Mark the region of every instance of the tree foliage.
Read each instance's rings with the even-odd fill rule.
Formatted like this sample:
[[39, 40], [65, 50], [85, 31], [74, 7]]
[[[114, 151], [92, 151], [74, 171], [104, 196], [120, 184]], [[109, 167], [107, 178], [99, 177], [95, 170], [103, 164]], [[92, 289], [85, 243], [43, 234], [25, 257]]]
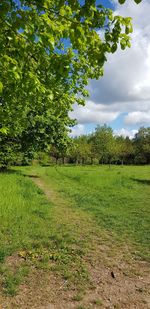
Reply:
[[106, 125], [102, 125], [104, 126], [97, 126], [94, 135], [93, 133], [93, 138], [92, 138], [94, 143], [95, 151], [99, 160], [103, 161], [107, 161], [110, 162], [112, 157], [113, 157], [115, 151], [114, 146], [113, 130], [109, 127]]
[[68, 160], [68, 162], [75, 163], [89, 164], [94, 162], [99, 163], [110, 164], [111, 162], [117, 164], [150, 164], [150, 127], [147, 128], [141, 127], [133, 139], [131, 139], [128, 137], [119, 136], [115, 136], [112, 128], [105, 125], [102, 126], [97, 126], [94, 133], [88, 135], [84, 135], [77, 137], [72, 140], [72, 144], [74, 144], [74, 148], [72, 145], [72, 151], [70, 151], [66, 157]]
[[[14, 149], [20, 148], [20, 151], [27, 151], [31, 153], [38, 149], [44, 149], [47, 145], [56, 143], [65, 144], [67, 137], [68, 127], [73, 125], [73, 121], [69, 118], [68, 113], [71, 110], [73, 103], [84, 104], [84, 97], [88, 95], [85, 87], [88, 83], [88, 79], [97, 78], [103, 75], [103, 67], [106, 60], [106, 54], [115, 52], [119, 43], [122, 49], [130, 46], [130, 39], [129, 35], [132, 31], [131, 17], [114, 16], [112, 11], [99, 4], [94, 0], [85, 0], [84, 5], [77, 0], [43, 0], [39, 1], [23, 0], [18, 1], [14, 0], [1, 0], [0, 7], [0, 56], [1, 60], [0, 65], [0, 129], [1, 135], [0, 137], [2, 144], [7, 140], [8, 145], [12, 142]], [[98, 33], [104, 33], [104, 37]]]
[[136, 161], [138, 164], [139, 160], [140, 162], [145, 164], [146, 163], [150, 163], [150, 127], [147, 128], [141, 127], [138, 132], [135, 136], [134, 140], [135, 154]]
[[[125, 0], [119, 0], [120, 5], [121, 4], [123, 4], [127, 1]], [[134, 0], [135, 3], [139, 4], [142, 0]]]
[[118, 138], [117, 136], [115, 140], [116, 142], [116, 154], [119, 160], [120, 160], [123, 166], [124, 161], [129, 163], [131, 162], [133, 163], [134, 153], [134, 151], [135, 153], [134, 148], [132, 140], [129, 139], [129, 137], [124, 138], [123, 136], [118, 136]]

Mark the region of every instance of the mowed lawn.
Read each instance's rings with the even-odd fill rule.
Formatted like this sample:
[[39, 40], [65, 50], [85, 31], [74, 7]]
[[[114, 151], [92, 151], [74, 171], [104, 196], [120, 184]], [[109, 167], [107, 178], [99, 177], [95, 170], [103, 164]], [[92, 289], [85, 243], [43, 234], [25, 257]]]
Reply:
[[[109, 166], [52, 166], [48, 167], [33, 166], [29, 167], [20, 167], [14, 168], [8, 172], [0, 174], [0, 273], [2, 277], [1, 282], [4, 290], [13, 296], [17, 287], [28, 272], [31, 265], [35, 264], [39, 267], [46, 268], [49, 260], [56, 262], [55, 268], [62, 273], [65, 278], [72, 277], [68, 269], [73, 269], [73, 275], [75, 280], [86, 281], [88, 275], [82, 261], [85, 246], [84, 242], [89, 229], [89, 234], [92, 234], [92, 225], [96, 227], [100, 232], [110, 235], [111, 240], [128, 245], [134, 257], [148, 260], [150, 256], [149, 250], [150, 238], [150, 166], [129, 166], [131, 167], [112, 166], [109, 170]], [[40, 180], [49, 188], [53, 188], [54, 192], [63, 199], [62, 206], [60, 200], [55, 199], [55, 203], [47, 200], [41, 189], [36, 186], [31, 179], [31, 175]], [[9, 264], [5, 263], [8, 257], [17, 254], [24, 258], [25, 263], [17, 266], [14, 273]], [[81, 234], [85, 236], [82, 241]], [[65, 207], [67, 207], [67, 217]], [[91, 223], [91, 227], [88, 218]]]

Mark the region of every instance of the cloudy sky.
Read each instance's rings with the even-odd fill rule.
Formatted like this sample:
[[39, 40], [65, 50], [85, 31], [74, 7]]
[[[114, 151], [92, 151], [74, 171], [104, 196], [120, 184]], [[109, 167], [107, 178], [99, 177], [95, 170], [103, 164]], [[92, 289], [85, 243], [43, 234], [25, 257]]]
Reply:
[[[150, 0], [143, 0], [141, 4], [136, 5], [133, 0], [126, 0], [126, 4], [122, 5], [119, 5], [117, 0], [111, 0], [115, 5], [115, 14], [123, 16], [131, 16], [133, 19], [132, 24], [133, 22], [134, 31], [131, 36], [132, 38], [132, 47], [123, 51], [119, 49], [115, 54], [109, 55], [107, 63], [105, 65], [105, 70], [104, 77], [97, 81], [94, 80], [89, 83], [90, 96], [86, 102], [86, 107], [75, 106], [71, 116], [78, 120], [78, 125], [73, 128], [72, 135], [79, 135], [92, 132], [97, 124], [101, 125], [105, 123], [111, 126], [117, 135], [118, 134], [127, 135], [131, 137], [135, 134], [140, 126], [150, 126], [150, 24], [149, 20], [150, 16]], [[111, 5], [109, 1], [107, 0], [107, 6]]]

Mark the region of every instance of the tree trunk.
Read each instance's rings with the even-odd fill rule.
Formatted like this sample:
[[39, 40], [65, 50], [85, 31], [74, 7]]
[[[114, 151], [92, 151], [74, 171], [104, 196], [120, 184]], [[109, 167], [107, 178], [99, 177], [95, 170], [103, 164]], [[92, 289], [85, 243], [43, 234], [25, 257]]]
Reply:
[[4, 165], [0, 167], [0, 172], [6, 172], [8, 168], [8, 165]]

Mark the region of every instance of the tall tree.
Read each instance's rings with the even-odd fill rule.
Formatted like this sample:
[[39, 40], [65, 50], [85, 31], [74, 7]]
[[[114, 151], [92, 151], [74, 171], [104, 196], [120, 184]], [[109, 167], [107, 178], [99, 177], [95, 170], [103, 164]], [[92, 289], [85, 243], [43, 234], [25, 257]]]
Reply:
[[[119, 16], [113, 16], [113, 12], [99, 4], [94, 0], [85, 0], [84, 5], [77, 0], [43, 0], [39, 1], [23, 0], [18, 1], [14, 0], [1, 0], [0, 7], [0, 89], [1, 95], [0, 102], [0, 121], [1, 143], [6, 137], [9, 143], [13, 139], [14, 143], [21, 146], [22, 150], [24, 151], [32, 148], [33, 153], [35, 149], [47, 146], [49, 137], [49, 141], [53, 142], [56, 140], [62, 143], [63, 139], [60, 130], [67, 136], [67, 129], [72, 123], [68, 115], [73, 103], [83, 104], [87, 92], [84, 88], [90, 78], [98, 78], [103, 75], [103, 66], [106, 60], [106, 54], [115, 52], [119, 43], [122, 49], [130, 46], [130, 40], [129, 35], [132, 31], [131, 18], [126, 18]], [[105, 33], [103, 40], [98, 33], [98, 29]]]
[[131, 158], [133, 160], [134, 151], [133, 144], [132, 139], [131, 141], [128, 137], [124, 138], [123, 136], [119, 136], [115, 138], [116, 142], [116, 154], [117, 156], [120, 160], [122, 165], [123, 165], [125, 160], [126, 163], [129, 163]]
[[148, 164], [150, 164], [150, 127], [147, 128], [141, 127], [135, 136], [134, 140], [135, 154], [135, 163]]
[[88, 140], [88, 136], [84, 135], [81, 135], [83, 136], [78, 137], [75, 141], [77, 157], [78, 162], [81, 162], [82, 164], [86, 163], [91, 156], [91, 146]]
[[100, 126], [98, 125], [93, 136], [93, 140], [96, 153], [99, 160], [99, 162], [106, 163], [108, 162], [111, 163], [111, 159], [113, 158], [115, 151], [115, 140], [113, 136], [113, 130], [109, 127], [106, 125]]

